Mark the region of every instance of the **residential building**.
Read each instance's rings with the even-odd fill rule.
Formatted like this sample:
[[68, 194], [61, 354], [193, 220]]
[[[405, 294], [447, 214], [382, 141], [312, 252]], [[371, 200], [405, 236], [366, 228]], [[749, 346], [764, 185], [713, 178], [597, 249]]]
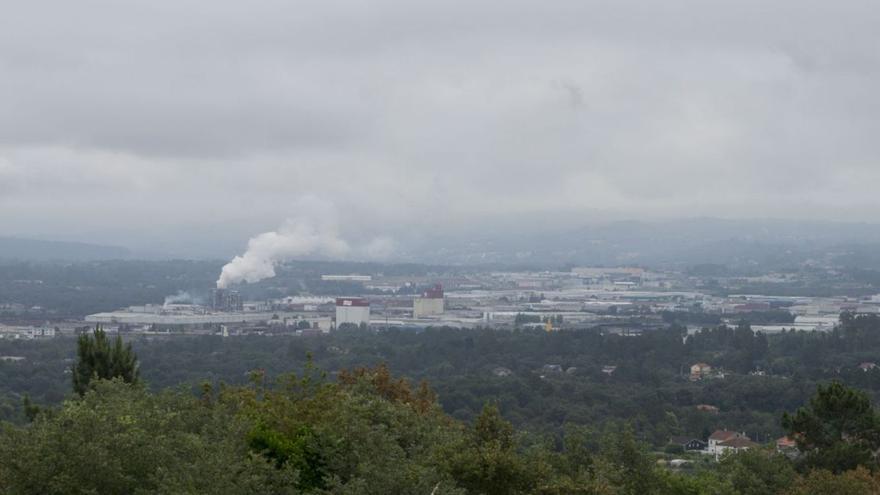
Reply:
[[708, 450], [712, 453], [714, 453], [716, 448], [719, 443], [725, 442], [731, 440], [735, 438], [740, 438], [746, 436], [743, 434], [738, 432], [726, 430], [717, 430], [711, 434], [708, 440]]
[[862, 362], [858, 367], [861, 371], [866, 372], [873, 370], [877, 367], [877, 364], [872, 362]]
[[492, 372], [495, 376], [500, 377], [507, 377], [513, 374], [512, 370], [509, 369], [504, 367], [495, 367]]
[[738, 453], [758, 446], [759, 445], [751, 441], [748, 437], [742, 436], [743, 437], [734, 438], [727, 441], [718, 443], [715, 448], [715, 454], [716, 460], [728, 453]]
[[675, 436], [670, 438], [669, 445], [680, 445], [685, 451], [699, 451], [706, 450], [707, 447], [707, 443], [699, 439], [685, 436]]
[[778, 452], [782, 453], [793, 449], [797, 449], [797, 444], [795, 440], [786, 436], [784, 436], [776, 440], [776, 447]]
[[709, 436], [707, 452], [715, 456], [716, 460], [728, 452], [740, 452], [758, 445], [753, 442], [743, 433], [726, 430], [717, 430]]
[[706, 363], [701, 362], [695, 364], [691, 366], [690, 371], [690, 379], [694, 381], [709, 377], [712, 371], [712, 366]]

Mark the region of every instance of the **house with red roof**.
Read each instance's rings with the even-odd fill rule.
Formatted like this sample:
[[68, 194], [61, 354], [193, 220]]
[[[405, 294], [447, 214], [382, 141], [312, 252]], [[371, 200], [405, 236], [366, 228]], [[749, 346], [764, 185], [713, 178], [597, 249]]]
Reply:
[[784, 436], [776, 440], [776, 447], [777, 451], [781, 453], [792, 450], [797, 448], [797, 444], [795, 440], [786, 436]]
[[698, 411], [711, 413], [712, 414], [718, 414], [720, 409], [716, 406], [707, 404], [699, 404], [695, 406]]
[[877, 368], [877, 364], [872, 362], [862, 362], [858, 367], [861, 371], [866, 372], [870, 371], [876, 368]]

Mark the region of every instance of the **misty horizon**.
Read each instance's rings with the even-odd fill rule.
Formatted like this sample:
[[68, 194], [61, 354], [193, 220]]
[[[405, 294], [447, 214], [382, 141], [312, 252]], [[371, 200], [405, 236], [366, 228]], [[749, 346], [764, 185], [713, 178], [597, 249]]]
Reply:
[[1, 44], [0, 61], [3, 71], [0, 123], [0, 231], [5, 236], [119, 244], [139, 252], [183, 256], [240, 255], [249, 238], [277, 229], [296, 216], [298, 202], [311, 195], [333, 204], [342, 237], [356, 244], [384, 236], [406, 245], [412, 239], [501, 234], [516, 227], [532, 233], [611, 221], [707, 217], [876, 222], [877, 180], [880, 62], [876, 53], [878, 11], [871, 2], [852, 2], [841, 8], [827, 4], [737, 2], [713, 6], [698, 2], [563, 2], [550, 6], [518, 2], [398, 4], [394, 2], [292, 5], [277, 1], [254, 5], [195, 3], [136, 2], [123, 7], [44, 2], [15, 5], [0, 22], [4, 38], [24, 42]]
[[[141, 244], [125, 244], [123, 237], [96, 238], [85, 242], [0, 235], [0, 259], [40, 260], [181, 259], [224, 261], [228, 266], [221, 277], [236, 283], [257, 281], [273, 276], [275, 266], [287, 261], [326, 261], [396, 263], [418, 263], [461, 266], [490, 264], [556, 267], [569, 264], [608, 266], [632, 265], [655, 266], [741, 263], [743, 259], [760, 260], [782, 252], [797, 252], [790, 266], [825, 256], [846, 253], [870, 253], [880, 245], [880, 224], [776, 219], [727, 219], [700, 217], [651, 221], [630, 220], [552, 225], [547, 222], [528, 223], [521, 217], [509, 223], [493, 222], [491, 228], [481, 229], [473, 227], [454, 233], [436, 233], [430, 236], [416, 235], [398, 231], [370, 238], [352, 236], [338, 229], [331, 209], [323, 214], [325, 221], [314, 222], [314, 214], [291, 219], [275, 229], [251, 234], [229, 235], [223, 243], [207, 237], [195, 242], [180, 238], [176, 244], [161, 243], [152, 251]], [[246, 256], [255, 245], [259, 256]], [[306, 237], [290, 236], [296, 231]], [[230, 282], [218, 282], [219, 287]]]

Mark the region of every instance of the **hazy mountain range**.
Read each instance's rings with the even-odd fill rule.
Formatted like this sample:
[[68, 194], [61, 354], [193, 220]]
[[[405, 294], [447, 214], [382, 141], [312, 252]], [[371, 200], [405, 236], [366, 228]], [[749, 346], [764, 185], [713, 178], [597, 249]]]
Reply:
[[[658, 265], [690, 265], [708, 263], [736, 265], [782, 265], [808, 262], [836, 261], [846, 264], [872, 263], [880, 254], [880, 224], [815, 221], [757, 220], [736, 220], [698, 218], [666, 221], [619, 221], [574, 227], [542, 227], [525, 220], [519, 225], [470, 230], [462, 234], [410, 235], [402, 234], [395, 238], [396, 250], [386, 262], [418, 262], [438, 264], [484, 264], [488, 263], [553, 265], [566, 264], [620, 265], [627, 264]], [[134, 246], [122, 247], [86, 243], [53, 241], [0, 237], [0, 259], [49, 260], [80, 260], [134, 258], [219, 258], [216, 250], [195, 255], [190, 252], [143, 253]], [[228, 247], [228, 258], [236, 254], [234, 248]], [[320, 254], [309, 258], [323, 259]]]
[[80, 261], [128, 258], [131, 253], [129, 249], [122, 247], [75, 242], [51, 241], [8, 237], [0, 237], [0, 259], [44, 261], [54, 260], [65, 261]]

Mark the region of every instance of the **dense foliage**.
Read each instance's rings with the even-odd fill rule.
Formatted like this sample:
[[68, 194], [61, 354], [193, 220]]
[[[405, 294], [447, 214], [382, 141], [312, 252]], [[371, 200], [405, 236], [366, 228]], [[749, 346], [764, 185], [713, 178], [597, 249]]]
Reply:
[[797, 441], [798, 448], [804, 455], [801, 463], [804, 467], [812, 469], [824, 469], [839, 472], [855, 469], [860, 466], [874, 466], [876, 462], [876, 454], [880, 449], [880, 416], [875, 412], [867, 395], [862, 392], [844, 387], [838, 381], [824, 386], [820, 385], [816, 394], [810, 401], [808, 406], [800, 409], [794, 415], [784, 414], [783, 423], [789, 436]]
[[[31, 422], [22, 426], [4, 425], [0, 431], [0, 492], [12, 494], [262, 493], [271, 494], [626, 494], [874, 494], [880, 486], [876, 454], [880, 437], [880, 417], [866, 394], [835, 382], [820, 386], [806, 406], [779, 418], [787, 434], [796, 440], [800, 453], [782, 455], [769, 446], [723, 457], [719, 464], [693, 457], [685, 470], [666, 468], [666, 454], [651, 453], [637, 422], [612, 419], [577, 425], [563, 418], [560, 429], [547, 435], [517, 428], [502, 417], [503, 401], [487, 401], [471, 421], [462, 422], [442, 412], [437, 393], [424, 380], [414, 387], [407, 379], [395, 378], [385, 364], [341, 370], [333, 379], [317, 369], [309, 353], [302, 374], [283, 374], [273, 381], [263, 367], [249, 370], [245, 385], [203, 382], [196, 393], [184, 388], [153, 393], [131, 375], [138, 370], [133, 351], [117, 339], [113, 346], [101, 331], [79, 338], [73, 370], [93, 370], [86, 386], [74, 379], [75, 392], [58, 407], [37, 408], [27, 400], [24, 408]], [[743, 327], [733, 330], [722, 328], [681, 343], [686, 347], [722, 341], [755, 360], [773, 357], [767, 342]], [[872, 328], [868, 319], [846, 317], [843, 322], [843, 338], [859, 338], [858, 328]], [[675, 423], [675, 412], [667, 412], [670, 424]], [[590, 376], [562, 373], [572, 379]], [[539, 383], [554, 383], [545, 377]]]
[[600, 455], [601, 469], [581, 453], [584, 465], [538, 446], [528, 446], [490, 405], [470, 428], [443, 415], [426, 386], [412, 390], [407, 382], [393, 379], [384, 368], [352, 372], [336, 383], [327, 382], [309, 371], [302, 377], [287, 375], [270, 387], [258, 373], [249, 387], [206, 388], [199, 398], [188, 393], [167, 391], [155, 395], [119, 380], [100, 382], [81, 399], [68, 400], [61, 408], [41, 414], [29, 428], [5, 427], [0, 438], [0, 490], [12, 494], [97, 493], [348, 493], [352, 494], [499, 493], [565, 493], [575, 474], [583, 494], [631, 483], [625, 472], [638, 468], [643, 483], [659, 484], [650, 491], [660, 494], [663, 476], [629, 436], [616, 440], [632, 446], [635, 457], [618, 466], [610, 451]]
[[[335, 370], [386, 363], [392, 372], [416, 380], [429, 380], [445, 412], [462, 421], [473, 421], [487, 400], [495, 401], [515, 427], [553, 436], [559, 444], [566, 424], [602, 427], [607, 421], [621, 419], [631, 422], [638, 438], [661, 448], [673, 434], [705, 438], [712, 430], [723, 427], [747, 432], [754, 440], [765, 441], [784, 435], [779, 420], [783, 412], [796, 410], [807, 402], [818, 384], [832, 379], [864, 390], [872, 399], [880, 390], [880, 369], [863, 370], [858, 364], [874, 360], [880, 351], [880, 318], [846, 316], [839, 329], [828, 334], [793, 332], [764, 337], [746, 326], [709, 328], [686, 338], [677, 326], [636, 336], [606, 335], [591, 330], [551, 332], [536, 330], [497, 331], [438, 328], [421, 332], [392, 330], [375, 333], [355, 330], [314, 337], [255, 336], [222, 338], [218, 336], [154, 338], [137, 337], [130, 340], [142, 364], [142, 378], [155, 390], [185, 384], [195, 386], [204, 380], [242, 385], [250, 371], [261, 368], [274, 376], [301, 365], [309, 352], [321, 369]], [[68, 393], [75, 346], [70, 339], [60, 338], [47, 342], [0, 342], [0, 355], [24, 356], [23, 362], [0, 362], [0, 418], [22, 422], [21, 399], [26, 393], [37, 404], [58, 404]], [[703, 361], [725, 371], [725, 377], [689, 381], [689, 365]]]
[[760, 448], [723, 458], [717, 469], [698, 468], [683, 472], [666, 469], [624, 425], [600, 431], [569, 427], [560, 449], [543, 439], [516, 431], [501, 415], [497, 406], [489, 403], [469, 426], [443, 414], [429, 386], [393, 378], [385, 366], [342, 372], [334, 382], [308, 364], [301, 376], [287, 374], [271, 382], [262, 371], [252, 372], [248, 386], [204, 386], [200, 394], [169, 390], [155, 394], [120, 379], [96, 381], [83, 397], [76, 397], [39, 414], [30, 426], [4, 426], [0, 432], [0, 492], [8, 494], [59, 494], [82, 493], [121, 494], [171, 493], [256, 494], [609, 494], [873, 494], [880, 485], [880, 478], [861, 465], [836, 475], [827, 470], [807, 470], [799, 476], [787, 457]]

